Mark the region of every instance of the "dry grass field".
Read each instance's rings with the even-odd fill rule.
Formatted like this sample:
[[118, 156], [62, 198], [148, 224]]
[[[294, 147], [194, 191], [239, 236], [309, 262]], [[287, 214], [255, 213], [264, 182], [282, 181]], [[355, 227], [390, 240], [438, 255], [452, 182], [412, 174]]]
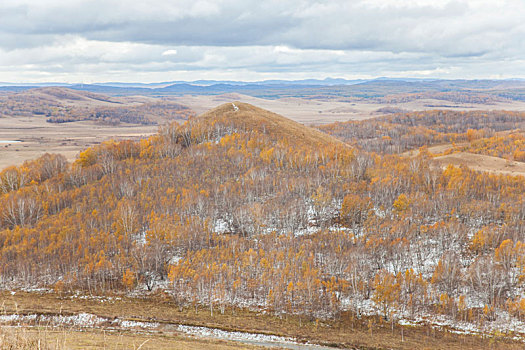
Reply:
[[512, 176], [518, 175], [525, 176], [525, 163], [521, 162], [507, 160], [502, 158], [485, 155], [475, 154], [467, 152], [459, 152], [441, 156], [434, 158], [434, 161], [442, 167], [446, 167], [450, 164], [457, 166], [464, 165], [473, 170], [489, 172], [495, 174], [514, 175]]
[[[110, 139], [135, 139], [148, 136], [156, 132], [158, 128], [155, 124], [163, 124], [172, 120], [183, 120], [191, 111], [182, 106], [157, 98], [138, 96], [115, 97], [83, 91], [54, 87], [32, 89], [17, 93], [0, 93], [0, 169], [13, 165], [21, 165], [24, 161], [33, 159], [45, 153], [61, 153], [69, 160], [74, 160], [81, 150]], [[61, 118], [70, 122], [55, 122]]]
[[[97, 124], [92, 121], [85, 121], [56, 124], [46, 122], [44, 117], [2, 117], [0, 121], [0, 169], [13, 165], [19, 165], [28, 160], [34, 159], [46, 153], [62, 153], [69, 161], [74, 160], [81, 150], [109, 139], [136, 139], [150, 135], [156, 132], [159, 127], [151, 125], [122, 124], [115, 126]], [[8, 142], [10, 141], [21, 141], [19, 142]]]
[[242, 349], [240, 350], [264, 349], [260, 347], [236, 343], [229, 341], [195, 338], [172, 334], [158, 334], [154, 335], [115, 331], [60, 329], [37, 327], [0, 327], [0, 349], [19, 350], [84, 350], [95, 349], [118, 350], [198, 350], [202, 349], [219, 350]]
[[[320, 321], [315, 319], [288, 315], [280, 317], [241, 309], [226, 309], [224, 314], [217, 312], [211, 316], [208, 308], [180, 307], [168, 297], [159, 295], [146, 298], [108, 297], [80, 297], [73, 295], [59, 295], [52, 293], [18, 292], [13, 295], [8, 292], [0, 293], [1, 315], [19, 314], [72, 315], [87, 313], [110, 319], [118, 318], [141, 322], [160, 322], [168, 330], [170, 325], [184, 324], [194, 326], [203, 326], [230, 331], [236, 331], [292, 337], [302, 341], [313, 341], [326, 347], [360, 349], [508, 349], [522, 349], [524, 344], [499, 338], [484, 338], [477, 336], [456, 334], [445, 329], [439, 330], [429, 326], [413, 327], [396, 325], [393, 330], [390, 323], [378, 318], [356, 318], [350, 314], [342, 314], [338, 321]], [[48, 344], [56, 346], [57, 341], [60, 347], [50, 347], [50, 349], [88, 349], [92, 348], [123, 349], [136, 349], [147, 340], [141, 349], [228, 349], [234, 347], [240, 349], [252, 349], [248, 345], [203, 338], [191, 338], [176, 331], [162, 331], [149, 332], [145, 330], [129, 331], [96, 329], [58, 329], [25, 327], [20, 330], [25, 332], [24, 338], [45, 340]]]
[[[453, 152], [449, 154], [443, 154], [454, 149], [459, 149], [470, 144], [468, 143], [462, 143], [454, 144], [450, 143], [440, 145], [432, 146], [427, 149], [430, 154], [435, 155], [433, 159], [434, 164], [439, 167], [445, 169], [448, 165], [461, 166], [466, 166], [473, 170], [487, 172], [494, 174], [499, 174], [517, 176], [525, 176], [525, 162], [512, 161], [504, 158], [466, 152]], [[401, 154], [406, 157], [414, 157], [419, 154], [419, 150], [412, 150]]]

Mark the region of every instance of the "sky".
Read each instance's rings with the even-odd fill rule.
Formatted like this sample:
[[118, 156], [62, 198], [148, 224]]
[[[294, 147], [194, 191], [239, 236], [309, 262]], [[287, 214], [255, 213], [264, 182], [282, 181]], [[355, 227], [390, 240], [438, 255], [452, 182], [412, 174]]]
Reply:
[[296, 0], [174, 0], [170, 1], [148, 0], [88, 0], [0, 0], [0, 82], [55, 82], [76, 83], [117, 82], [153, 82], [208, 79], [253, 81], [271, 79], [322, 79], [327, 77], [353, 79], [381, 77], [441, 78], [446, 79], [486, 79], [525, 78], [525, 0], [334, 0], [318, 1]]

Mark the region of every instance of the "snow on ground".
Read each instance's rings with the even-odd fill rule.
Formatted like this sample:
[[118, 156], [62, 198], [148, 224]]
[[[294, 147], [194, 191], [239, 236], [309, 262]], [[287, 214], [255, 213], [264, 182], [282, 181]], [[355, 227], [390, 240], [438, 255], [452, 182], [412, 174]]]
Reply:
[[24, 325], [34, 324], [54, 326], [73, 326], [85, 328], [90, 328], [99, 326], [108, 321], [107, 319], [99, 317], [95, 315], [86, 313], [81, 313], [76, 315], [40, 315], [34, 314], [24, 315], [18, 314], [0, 315], [0, 323], [2, 323], [19, 326]]
[[345, 298], [341, 300], [342, 305], [347, 309], [356, 310], [357, 315], [363, 315], [368, 316], [377, 315], [379, 311], [375, 304], [371, 299], [353, 298]]
[[272, 335], [258, 334], [254, 333], [234, 332], [204, 327], [194, 326], [179, 325], [177, 330], [183, 333], [203, 337], [208, 337], [232, 340], [247, 340], [261, 342], [291, 343], [296, 343], [293, 339]]
[[54, 325], [64, 325], [82, 327], [94, 327], [99, 325], [107, 321], [107, 319], [99, 317], [95, 315], [86, 313], [82, 313], [77, 315], [65, 316], [60, 315], [56, 316], [44, 316], [44, 315], [40, 317], [40, 322], [44, 323], [48, 322]]
[[142, 231], [136, 234], [132, 235], [132, 239], [137, 245], [144, 246], [147, 244], [147, 231], [145, 230]]
[[77, 293], [68, 297], [71, 299], [90, 300], [92, 300], [97, 301], [101, 303], [107, 302], [108, 303], [113, 303], [116, 301], [122, 300], [122, 298], [117, 296], [111, 297], [113, 296], [103, 296], [87, 295], [83, 295], [79, 293]]
[[160, 327], [160, 324], [156, 322], [146, 322], [136, 321], [122, 320], [117, 319], [111, 323], [120, 326], [120, 328], [133, 329], [156, 329]]
[[14, 325], [18, 326], [33, 325], [42, 325], [54, 327], [61, 327], [66, 326], [70, 327], [87, 328], [103, 327], [108, 328], [142, 329], [149, 330], [160, 328], [160, 324], [156, 322], [147, 322], [126, 320], [117, 318], [111, 321], [110, 319], [87, 313], [81, 313], [74, 315], [48, 315], [30, 314], [26, 315], [18, 314], [12, 314], [0, 315], [0, 324]]
[[12, 324], [17, 323], [24, 322], [24, 323], [28, 322], [33, 322], [37, 319], [37, 315], [30, 315], [24, 316], [16, 314], [9, 314], [7, 315], [0, 315], [0, 323]]
[[222, 219], [217, 219], [219, 220], [216, 220], [213, 231], [216, 233], [221, 234], [227, 233], [229, 230], [229, 223]]
[[320, 231], [319, 227], [309, 226], [307, 228], [294, 231], [294, 236], [297, 237], [305, 235], [311, 235], [316, 233]]

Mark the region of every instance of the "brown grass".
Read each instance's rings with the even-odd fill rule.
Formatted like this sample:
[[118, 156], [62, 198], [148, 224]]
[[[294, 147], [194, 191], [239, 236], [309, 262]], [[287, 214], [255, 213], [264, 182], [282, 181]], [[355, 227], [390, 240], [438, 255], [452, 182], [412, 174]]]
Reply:
[[[525, 163], [521, 162], [508, 160], [503, 158], [466, 152], [458, 152], [453, 150], [455, 150], [470, 144], [467, 142], [455, 144], [451, 143], [433, 146], [427, 149], [430, 154], [434, 155], [433, 164], [438, 167], [444, 169], [449, 165], [460, 166], [466, 166], [473, 170], [487, 172], [494, 174], [510, 175], [515, 176], [525, 176]], [[415, 157], [419, 154], [419, 150], [415, 149], [403, 153], [401, 156], [406, 157]], [[447, 154], [450, 151], [455, 151], [453, 153]]]
[[[310, 318], [294, 316], [277, 316], [239, 309], [227, 309], [223, 315], [216, 311], [212, 317], [208, 308], [179, 307], [171, 298], [160, 295], [142, 299], [123, 298], [119, 300], [104, 301], [73, 298], [69, 296], [60, 297], [54, 294], [45, 294], [18, 292], [14, 295], [5, 292], [0, 295], [0, 300], [3, 304], [3, 312], [10, 313], [30, 314], [34, 313], [73, 314], [84, 312], [112, 319], [118, 317], [131, 320], [154, 321], [166, 324], [183, 324], [216, 328], [225, 330], [272, 334], [339, 347], [355, 347], [385, 349], [480, 349], [484, 348], [497, 349], [523, 349], [524, 345], [504, 339], [483, 339], [477, 336], [465, 336], [426, 327], [407, 327], [395, 326], [392, 331], [390, 323], [382, 321], [378, 318], [356, 318], [350, 313], [344, 313], [338, 321], [320, 321]], [[157, 338], [149, 333], [146, 338]]]
[[31, 330], [24, 328], [0, 327], [0, 350], [36, 350], [34, 349], [48, 350], [55, 349], [56, 347], [51, 345], [41, 331]]
[[488, 172], [495, 174], [513, 175], [514, 176], [518, 175], [525, 176], [525, 163], [521, 162], [507, 160], [502, 158], [465, 152], [458, 152], [447, 155], [436, 157], [434, 158], [434, 162], [438, 165], [444, 168], [450, 164], [457, 166], [464, 165], [473, 170]]
[[96, 330], [60, 330], [32, 327], [12, 328], [2, 327], [0, 331], [0, 350], [73, 350], [96, 349], [119, 350], [165, 350], [169, 349], [178, 350], [196, 350], [205, 349], [218, 350], [241, 349], [261, 349], [260, 347], [245, 345], [227, 341], [184, 337], [176, 334], [137, 334], [129, 332]]

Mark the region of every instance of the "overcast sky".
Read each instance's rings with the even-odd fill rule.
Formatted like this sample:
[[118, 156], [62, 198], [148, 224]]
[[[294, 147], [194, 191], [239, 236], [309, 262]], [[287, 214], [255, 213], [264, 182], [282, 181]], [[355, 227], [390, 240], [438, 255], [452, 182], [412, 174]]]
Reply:
[[88, 0], [0, 0], [0, 81], [9, 82], [151, 82], [206, 79], [238, 80], [293, 79], [334, 77], [350, 78], [390, 77], [443, 78], [525, 78], [525, 0], [328, 0], [324, 1], [278, 0], [168, 0]]

